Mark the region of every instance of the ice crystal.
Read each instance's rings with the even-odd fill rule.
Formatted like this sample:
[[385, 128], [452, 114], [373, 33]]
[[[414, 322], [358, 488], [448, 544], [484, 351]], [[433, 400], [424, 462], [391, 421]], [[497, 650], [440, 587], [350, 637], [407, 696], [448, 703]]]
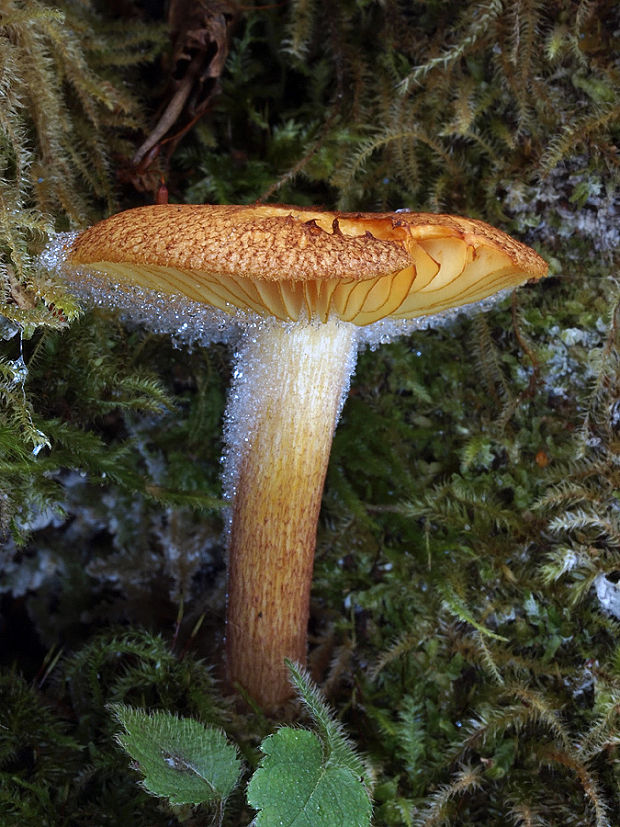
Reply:
[[620, 589], [619, 584], [612, 582], [605, 574], [601, 573], [596, 576], [594, 583], [598, 599], [603, 610], [608, 612], [620, 620]]
[[3, 316], [0, 316], [0, 338], [7, 340], [11, 339], [20, 332], [20, 328], [17, 324]]

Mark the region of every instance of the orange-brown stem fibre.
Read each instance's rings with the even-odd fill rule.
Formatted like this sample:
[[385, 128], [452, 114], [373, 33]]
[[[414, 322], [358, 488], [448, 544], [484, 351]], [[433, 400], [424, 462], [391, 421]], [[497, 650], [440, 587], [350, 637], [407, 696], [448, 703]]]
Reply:
[[249, 333], [237, 359], [236, 377], [230, 402], [229, 447], [226, 475], [233, 507], [229, 544], [227, 628], [227, 663], [229, 680], [239, 683], [264, 709], [274, 709], [291, 694], [284, 662], [285, 657], [305, 664], [308, 619], [317, 523], [333, 434], [355, 359], [356, 335], [354, 326], [329, 320], [326, 324], [267, 325]]

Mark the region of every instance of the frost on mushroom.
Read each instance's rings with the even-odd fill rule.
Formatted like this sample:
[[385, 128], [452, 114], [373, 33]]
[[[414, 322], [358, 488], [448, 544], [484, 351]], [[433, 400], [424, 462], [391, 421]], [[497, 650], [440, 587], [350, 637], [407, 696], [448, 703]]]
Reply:
[[475, 308], [500, 292], [546, 274], [546, 265], [535, 252], [485, 223], [459, 217], [421, 213], [336, 213], [282, 206], [193, 206], [163, 205], [122, 212], [72, 238], [61, 240], [48, 254], [48, 265], [55, 266], [78, 293], [93, 303], [109, 305], [158, 332], [201, 345], [222, 339], [236, 346], [234, 378], [228, 401], [224, 482], [230, 506], [227, 630], [228, 677], [266, 707], [275, 708], [289, 693], [283, 658], [304, 662], [316, 527], [332, 438], [360, 347], [377, 345], [416, 328], [446, 320], [458, 308]]

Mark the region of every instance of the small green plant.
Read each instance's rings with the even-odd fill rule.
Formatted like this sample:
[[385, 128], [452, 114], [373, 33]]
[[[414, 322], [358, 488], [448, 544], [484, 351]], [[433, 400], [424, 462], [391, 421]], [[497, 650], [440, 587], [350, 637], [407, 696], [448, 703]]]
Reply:
[[[260, 747], [263, 756], [247, 787], [247, 802], [259, 812], [253, 823], [262, 827], [285, 824], [295, 827], [365, 827], [371, 823], [370, 771], [356, 753], [315, 686], [298, 666], [287, 661], [291, 681], [312, 719], [315, 731], [297, 728], [283, 727], [263, 740]], [[241, 778], [241, 766], [236, 750], [221, 731], [189, 718], [180, 718], [168, 712], [149, 712], [119, 704], [110, 707], [124, 730], [116, 739], [128, 753], [143, 776], [142, 786], [153, 795], [168, 799], [171, 804], [214, 805], [218, 808], [218, 823], [223, 823], [225, 801]]]
[[217, 802], [223, 803], [238, 781], [240, 766], [235, 749], [220, 730], [205, 726], [191, 718], [179, 718], [167, 712], [148, 712], [123, 705], [113, 705], [112, 710], [126, 733], [118, 735], [118, 742], [135, 760], [144, 776], [143, 787], [153, 794], [166, 798], [173, 804], [193, 804]]

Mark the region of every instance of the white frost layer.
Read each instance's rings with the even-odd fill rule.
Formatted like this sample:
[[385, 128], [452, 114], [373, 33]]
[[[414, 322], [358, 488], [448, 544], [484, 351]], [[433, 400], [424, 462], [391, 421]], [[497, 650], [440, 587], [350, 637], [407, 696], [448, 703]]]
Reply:
[[602, 608], [620, 620], [620, 584], [610, 581], [603, 573], [599, 573], [595, 578], [594, 583], [599, 602]]
[[481, 312], [487, 312], [512, 293], [512, 290], [503, 290], [482, 300], [442, 311], [436, 314], [423, 316], [411, 319], [400, 319], [396, 320], [388, 318], [380, 320], [372, 324], [359, 328], [358, 342], [360, 349], [367, 347], [373, 350], [379, 346], [393, 341], [403, 336], [409, 335], [420, 330], [442, 328], [450, 325], [461, 315], [472, 317]]
[[[155, 333], [170, 336], [178, 346], [206, 346], [217, 341], [235, 344], [244, 332], [267, 323], [279, 325], [285, 330], [292, 325], [307, 323], [307, 319], [294, 322], [269, 321], [252, 312], [241, 310], [231, 305], [229, 313], [189, 299], [181, 295], [174, 295], [137, 286], [114, 284], [106, 275], [83, 268], [70, 268], [65, 266], [65, 260], [71, 245], [79, 233], [59, 233], [40, 257], [42, 266], [63, 281], [75, 296], [89, 306], [116, 310], [125, 322], [143, 326]], [[442, 327], [451, 323], [459, 314], [472, 315], [488, 310], [511, 292], [506, 290], [483, 300], [428, 316], [407, 320], [384, 319], [363, 327], [352, 325], [358, 333], [356, 339], [360, 348], [368, 347], [372, 349], [418, 330]]]
[[191, 300], [182, 295], [174, 295], [133, 285], [120, 285], [110, 281], [109, 277], [102, 273], [84, 268], [66, 267], [65, 262], [71, 244], [80, 233], [60, 233], [39, 258], [44, 269], [55, 274], [85, 306], [108, 309], [118, 312], [122, 320], [129, 324], [143, 326], [154, 333], [170, 336], [177, 346], [207, 346], [215, 341], [232, 342], [236, 341], [249, 320], [249, 315], [231, 307], [231, 314], [205, 304]]
[[282, 324], [263, 320], [247, 327], [234, 356], [235, 364], [226, 413], [224, 467], [224, 494], [229, 501], [234, 499], [240, 467], [248, 453], [253, 450], [259, 430], [273, 430], [273, 443], [265, 454], [277, 457], [281, 450], [295, 452], [295, 441], [324, 431], [330, 443], [346, 397], [356, 362], [359, 328], [333, 319], [325, 324], [301, 322]]

